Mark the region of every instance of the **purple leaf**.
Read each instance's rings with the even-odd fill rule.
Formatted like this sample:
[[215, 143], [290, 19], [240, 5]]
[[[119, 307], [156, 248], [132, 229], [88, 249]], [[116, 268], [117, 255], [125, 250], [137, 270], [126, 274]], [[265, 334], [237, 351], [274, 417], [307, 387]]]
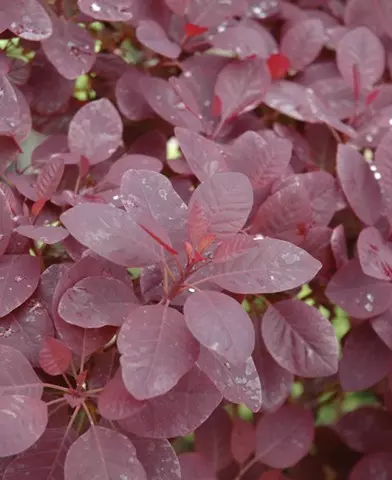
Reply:
[[336, 429], [340, 436], [349, 447], [355, 451], [369, 453], [381, 451], [388, 449], [390, 451], [390, 446], [392, 438], [392, 418], [391, 414], [381, 409], [368, 406], [364, 406], [345, 414], [337, 423]]
[[267, 187], [275, 180], [284, 173], [289, 164], [292, 154], [292, 144], [288, 139], [279, 137], [271, 132], [270, 135], [263, 135], [249, 130], [237, 138], [231, 146], [231, 154], [227, 160], [227, 164], [230, 170], [245, 174], [249, 179], [254, 189]]
[[81, 11], [87, 15], [97, 20], [113, 22], [127, 22], [133, 18], [133, 8], [134, 0], [78, 0], [78, 5]]
[[258, 246], [247, 251], [241, 255], [230, 260], [225, 263], [215, 263], [208, 266], [208, 270], [202, 273], [203, 277], [199, 280], [197, 274], [189, 279], [190, 284], [196, 285], [206, 281], [212, 281], [221, 287], [235, 293], [273, 293], [291, 289], [306, 283], [314, 277], [321, 267], [320, 263], [303, 250], [285, 241], [266, 238], [257, 241]]
[[46, 428], [48, 420], [48, 412], [46, 404], [41, 400], [20, 395], [7, 395], [0, 397], [0, 422], [2, 426], [0, 434], [0, 440], [1, 444], [0, 453], [0, 457], [5, 457], [21, 453], [33, 445], [41, 436], [44, 432]]
[[302, 70], [316, 59], [324, 45], [325, 39], [325, 32], [323, 24], [319, 19], [307, 19], [296, 23], [284, 34], [284, 35], [281, 41], [281, 53], [287, 57], [290, 63], [290, 67], [295, 70], [298, 71]]
[[0, 345], [0, 355], [2, 359], [2, 368], [0, 371], [0, 396], [21, 395], [35, 399], [40, 399], [43, 391], [43, 385], [30, 364], [21, 352], [9, 346]]
[[180, 463], [175, 451], [168, 440], [164, 439], [155, 439], [143, 438], [132, 436], [131, 439], [136, 449], [138, 459], [146, 471], [148, 480], [185, 480], [181, 475]]
[[298, 244], [302, 241], [307, 234], [312, 224], [312, 210], [306, 190], [297, 183], [293, 183], [283, 187], [273, 194], [268, 197], [262, 204], [255, 214], [252, 220], [252, 233], [260, 232], [267, 236], [278, 238]]
[[129, 66], [124, 73], [117, 81], [115, 89], [115, 93], [117, 105], [121, 113], [127, 118], [134, 121], [140, 121], [153, 116], [153, 112], [149, 105], [145, 99], [139, 86], [140, 81], [146, 78], [141, 71], [133, 67]]
[[185, 321], [189, 329], [196, 339], [204, 346], [212, 350], [232, 364], [237, 365], [244, 364], [253, 351], [255, 343], [255, 335], [253, 325], [248, 315], [237, 301], [226, 295], [218, 292], [206, 291], [199, 291], [189, 296], [185, 303], [184, 308]]
[[217, 478], [212, 467], [202, 456], [197, 453], [191, 452], [180, 454], [179, 459], [181, 468], [182, 480], [217, 480]]
[[380, 314], [389, 308], [392, 302], [392, 285], [384, 281], [370, 277], [364, 274], [358, 260], [352, 259], [345, 265], [340, 268], [331, 278], [325, 291], [327, 298], [347, 312], [351, 316], [361, 319], [366, 319]]
[[221, 123], [252, 109], [259, 105], [263, 100], [265, 94], [270, 86], [271, 78], [264, 61], [258, 58], [241, 61], [234, 61], [222, 69], [218, 76], [215, 86], [215, 94], [220, 100], [222, 105], [221, 114]]
[[241, 255], [249, 250], [249, 249], [257, 247], [257, 243], [252, 236], [250, 236], [244, 233], [238, 233], [222, 241], [217, 247], [214, 251], [213, 256], [213, 262], [218, 263], [223, 263], [227, 261], [235, 258]]
[[265, 37], [262, 32], [250, 25], [243, 25], [239, 24], [226, 28], [223, 32], [219, 32], [213, 39], [211, 42], [214, 48], [222, 50], [231, 51], [241, 59], [245, 59], [254, 55], [264, 59], [268, 58], [271, 52]]
[[41, 345], [44, 338], [54, 336], [54, 331], [53, 324], [47, 310], [39, 300], [40, 296], [36, 294], [32, 299], [25, 303], [20, 307], [1, 319], [0, 326], [0, 344], [14, 348], [20, 351], [29, 361], [34, 366], [38, 366], [38, 361]]
[[371, 319], [371, 325], [373, 329], [382, 341], [392, 350], [392, 312], [390, 308], [383, 313]]
[[186, 239], [187, 206], [175, 191], [169, 179], [159, 173], [145, 170], [129, 170], [124, 174], [121, 184], [121, 199], [125, 208], [136, 222], [143, 222], [148, 216], [152, 216], [168, 233], [177, 248], [182, 246]]
[[358, 391], [368, 389], [383, 379], [387, 374], [390, 368], [392, 357], [392, 353], [382, 340], [378, 336], [374, 331], [369, 323], [364, 323], [351, 330], [343, 346], [342, 353], [342, 357], [339, 366], [339, 379], [343, 391]]
[[10, 22], [9, 29], [16, 35], [26, 40], [35, 41], [40, 41], [46, 39], [53, 34], [52, 23], [48, 14], [43, 6], [36, 0], [17, 0], [9, 4], [9, 13], [8, 11]]
[[124, 435], [116, 431], [98, 426], [92, 426], [88, 431], [81, 436], [71, 445], [66, 456], [64, 471], [66, 480], [76, 480], [84, 476], [88, 478], [99, 480], [104, 480], [110, 478], [132, 478], [132, 480], [147, 480], [146, 474], [136, 455], [136, 449], [128, 438]]
[[15, 229], [16, 232], [35, 241], [39, 241], [45, 243], [49, 245], [55, 244], [65, 239], [70, 234], [64, 228], [60, 227], [43, 226], [25, 225], [21, 225]]
[[241, 15], [245, 13], [247, 6], [247, 2], [244, 0], [231, 0], [230, 2], [217, 0], [190, 0], [187, 5], [186, 12], [189, 22], [195, 25], [203, 27], [209, 27], [217, 25], [226, 19], [237, 15]]
[[163, 395], [175, 386], [182, 376], [188, 372], [194, 364], [199, 353], [198, 344], [187, 329], [183, 315], [171, 307], [156, 305], [137, 308], [131, 313], [121, 329], [117, 341], [119, 350], [121, 354], [122, 375], [126, 387], [134, 397], [141, 400]]
[[177, 127], [175, 130], [176, 138], [188, 164], [192, 171], [200, 181], [205, 181], [216, 173], [227, 171], [228, 169], [226, 161], [229, 154], [229, 149], [223, 145], [219, 144], [196, 133], [186, 129]]
[[263, 318], [262, 325], [262, 335], [268, 351], [279, 365], [296, 375], [304, 377], [320, 377], [334, 375], [338, 370], [338, 361], [339, 345], [332, 325], [317, 309], [298, 300], [282, 300], [269, 306]]
[[72, 360], [72, 352], [64, 343], [59, 340], [52, 338], [46, 338], [43, 343], [39, 355], [39, 363], [41, 368], [50, 375], [55, 376], [66, 372], [70, 365]]
[[191, 238], [196, 246], [205, 238], [211, 235], [220, 239], [225, 238], [230, 235], [238, 232], [244, 225], [248, 217], [252, 207], [253, 201], [253, 194], [250, 182], [243, 174], [227, 172], [215, 175], [198, 186], [196, 190], [193, 194], [189, 204], [189, 222], [188, 226]]
[[36, 190], [38, 199], [49, 200], [57, 189], [61, 181], [62, 177], [64, 173], [64, 160], [55, 158], [50, 161], [51, 162], [45, 164], [40, 171], [37, 179], [36, 186]]
[[164, 29], [156, 22], [152, 20], [145, 20], [140, 23], [136, 30], [136, 37], [141, 43], [155, 52], [172, 59], [177, 59], [181, 52], [181, 48], [169, 39]]
[[122, 282], [116, 279], [108, 277], [90, 276], [81, 280], [68, 289], [61, 298], [58, 308], [59, 315], [68, 323], [84, 328], [99, 328], [107, 325], [120, 326], [124, 323], [129, 313], [134, 309], [138, 307], [138, 301], [131, 288]]
[[0, 318], [4, 317], [26, 301], [33, 293], [38, 285], [40, 273], [40, 262], [39, 258], [28, 255], [5, 255], [0, 260]]
[[12, 86], [6, 76], [0, 76], [0, 91], [3, 93], [0, 97], [0, 135], [13, 136], [14, 130], [19, 124], [21, 111], [16, 92], [15, 87]]
[[375, 152], [375, 165], [376, 169], [374, 173], [378, 173], [378, 178], [383, 198], [389, 218], [392, 218], [392, 158], [391, 154], [392, 150], [392, 131], [388, 131], [382, 138]]
[[195, 451], [199, 453], [206, 459], [216, 472], [217, 472], [231, 464], [233, 458], [231, 451], [230, 439], [232, 424], [230, 415], [223, 408], [217, 408], [207, 420], [195, 432]]
[[122, 178], [126, 171], [131, 169], [136, 170], [145, 170], [157, 172], [161, 171], [163, 167], [162, 162], [156, 158], [145, 155], [134, 154], [130, 154], [119, 158], [110, 168], [109, 172], [105, 178], [105, 181], [112, 183], [119, 186], [121, 185]]
[[381, 211], [381, 194], [379, 185], [373, 174], [369, 166], [360, 153], [351, 146], [338, 144], [337, 163], [337, 170], [338, 178], [349, 204], [361, 221], [368, 225], [373, 225], [379, 218]]
[[294, 465], [308, 453], [313, 443], [314, 431], [314, 426], [311, 412], [297, 405], [292, 404], [281, 407], [277, 412], [265, 414], [261, 419], [257, 425], [256, 432], [256, 457], [263, 463], [274, 468], [286, 468]]
[[332, 232], [330, 242], [332, 251], [337, 268], [339, 269], [348, 262], [348, 258], [347, 245], [345, 233], [343, 224], [339, 224]]
[[358, 237], [357, 244], [358, 257], [363, 271], [366, 275], [383, 280], [387, 280], [388, 281], [392, 279], [392, 249], [390, 244], [384, 241], [379, 231], [373, 227], [369, 227], [362, 230]]
[[383, 46], [379, 38], [375, 35], [366, 27], [359, 27], [347, 32], [338, 43], [336, 53], [336, 59], [338, 68], [345, 81], [354, 91], [365, 91], [370, 88], [379, 80], [383, 73], [385, 66], [385, 54]]
[[380, 453], [376, 453], [362, 457], [360, 461], [358, 462], [350, 473], [349, 480], [377, 480], [383, 477], [387, 479], [392, 475], [392, 464], [391, 453], [381, 452]]
[[0, 255], [3, 255], [7, 248], [9, 244], [14, 225], [12, 218], [12, 214], [10, 206], [5, 193], [0, 190]]
[[4, 474], [3, 480], [23, 480], [26, 476], [27, 471], [32, 477], [42, 480], [55, 480], [64, 478], [64, 462], [66, 453], [70, 445], [74, 441], [75, 435], [70, 431], [67, 435], [66, 428], [48, 428], [38, 440], [35, 444], [31, 446], [28, 450], [20, 454], [14, 459], [6, 470]]
[[87, 256], [83, 257], [68, 270], [60, 276], [53, 294], [52, 307], [52, 313], [55, 326], [58, 336], [72, 351], [79, 355], [83, 352], [87, 356], [105, 346], [110, 340], [116, 332], [116, 328], [112, 327], [104, 327], [96, 329], [84, 329], [67, 323], [58, 315], [58, 306], [61, 298], [65, 292], [81, 279], [90, 276], [108, 276], [116, 278], [127, 284], [129, 280], [126, 270], [99, 257]]
[[[135, 222], [130, 215], [123, 211], [109, 205], [89, 204], [84, 204], [74, 207], [61, 215], [61, 221], [70, 233], [81, 243], [105, 258], [120, 265], [138, 267], [151, 264], [161, 259], [160, 246], [142, 229]], [[128, 241], [132, 238], [132, 242]]]
[[143, 79], [139, 82], [139, 86], [146, 100], [152, 109], [161, 117], [168, 122], [174, 125], [189, 128], [193, 131], [199, 131], [201, 128], [201, 123], [199, 118], [189, 111], [184, 103], [169, 82], [161, 78], [155, 77], [148, 77]]
[[[110, 157], [120, 145], [122, 141], [123, 126], [121, 118], [117, 111], [111, 102], [105, 98], [85, 104], [76, 114], [70, 123], [68, 135], [69, 146], [71, 153], [82, 155], [88, 159], [89, 163], [94, 165], [103, 161]], [[105, 130], [105, 135], [101, 135], [103, 127]]]
[[128, 391], [123, 383], [121, 371], [119, 369], [114, 377], [105, 385], [98, 399], [98, 409], [103, 418], [110, 420], [119, 420], [127, 418], [142, 407], [143, 403], [135, 399]]
[[52, 19], [53, 33], [50, 37], [42, 42], [42, 48], [49, 60], [64, 78], [74, 80], [79, 76], [89, 72], [95, 61], [94, 40], [88, 30], [72, 22], [60, 18], [56, 20]]
[[168, 438], [187, 435], [192, 432], [206, 420], [220, 403], [223, 398], [205, 374], [201, 371], [195, 367], [182, 377], [172, 390], [164, 395], [144, 401], [140, 409], [131, 416], [119, 423], [126, 430], [143, 437], [162, 438]]
[[253, 356], [254, 361], [261, 384], [261, 395], [262, 401], [261, 410], [267, 412], [277, 410], [285, 401], [290, 394], [294, 378], [293, 374], [279, 365], [268, 351], [261, 334], [261, 319], [257, 318], [255, 321], [255, 325], [259, 332], [256, 332], [256, 347]]
[[233, 422], [230, 441], [231, 445], [231, 449], [233, 456], [238, 463], [243, 464], [253, 453], [255, 449], [256, 440], [255, 431], [253, 424], [249, 422], [244, 420], [240, 417], [234, 417]]
[[238, 404], [243, 403], [254, 412], [258, 412], [262, 404], [262, 397], [260, 380], [252, 358], [250, 358], [241, 366], [232, 365], [223, 358], [208, 349], [201, 347], [200, 354], [197, 363], [200, 368], [210, 379], [225, 398], [230, 401]]

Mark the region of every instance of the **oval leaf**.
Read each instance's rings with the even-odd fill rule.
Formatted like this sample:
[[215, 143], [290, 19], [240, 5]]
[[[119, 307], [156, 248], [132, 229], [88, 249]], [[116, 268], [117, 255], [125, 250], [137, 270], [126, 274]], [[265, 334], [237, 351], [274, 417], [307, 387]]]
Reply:
[[[87, 158], [90, 164], [96, 164], [102, 162], [112, 155], [122, 142], [123, 124], [119, 114], [111, 102], [106, 99], [100, 99], [86, 104], [76, 113], [71, 122], [69, 127], [68, 138], [69, 146], [71, 153], [78, 154]], [[106, 135], [101, 135], [104, 128]]]
[[0, 396], [21, 395], [36, 399], [40, 399], [43, 391], [43, 385], [28, 361], [19, 351], [11, 347], [3, 345], [0, 345], [0, 356], [2, 359], [2, 368], [0, 371]]
[[158, 397], [144, 401], [142, 407], [131, 416], [124, 420], [120, 421], [120, 425], [126, 430], [143, 437], [162, 438], [169, 438], [186, 435], [193, 431], [209, 417], [222, 400], [222, 396], [204, 373], [196, 367], [183, 376], [170, 392]]
[[221, 287], [235, 293], [273, 293], [291, 289], [306, 283], [314, 277], [321, 267], [320, 263], [303, 250], [287, 242], [280, 240], [267, 238], [256, 241], [259, 245], [224, 263], [211, 264], [206, 271], [201, 271], [202, 277], [199, 281], [197, 274], [189, 279], [189, 283], [195, 285], [207, 281], [212, 281]]
[[280, 408], [277, 412], [266, 414], [262, 417], [257, 426], [256, 431], [256, 457], [263, 463], [274, 468], [287, 468], [294, 465], [308, 453], [313, 443], [314, 431], [314, 426], [311, 412], [304, 409], [297, 405], [287, 405]]
[[161, 259], [159, 245], [143, 230], [136, 224], [129, 214], [110, 205], [90, 204], [85, 204], [74, 207], [61, 215], [61, 221], [70, 233], [81, 243], [105, 258], [120, 265], [136, 267], [152, 264]]
[[281, 53], [286, 56], [290, 63], [290, 67], [297, 71], [303, 70], [308, 65], [314, 61], [323, 47], [325, 40], [325, 32], [323, 24], [319, 19], [307, 19], [302, 21], [297, 22], [286, 32], [281, 41]]
[[369, 89], [379, 80], [383, 73], [385, 66], [385, 54], [383, 46], [378, 37], [365, 27], [358, 27], [346, 33], [338, 43], [336, 51], [336, 59], [338, 68], [345, 81], [351, 86], [353, 90], [358, 92]]
[[40, 258], [27, 255], [5, 255], [0, 260], [0, 318], [4, 317], [27, 300], [33, 293], [38, 285], [40, 274]]
[[41, 368], [50, 375], [55, 376], [66, 372], [72, 361], [72, 351], [62, 342], [53, 338], [46, 338], [44, 341], [39, 354], [39, 363]]
[[347, 200], [357, 216], [367, 225], [373, 225], [379, 218], [381, 211], [381, 196], [380, 187], [369, 166], [360, 153], [351, 146], [338, 144], [337, 165], [337, 171], [338, 177]]
[[122, 325], [131, 311], [138, 306], [138, 301], [130, 287], [117, 279], [106, 277], [93, 276], [87, 277], [74, 284], [72, 288], [68, 289], [61, 298], [58, 308], [59, 315], [68, 323], [79, 326], [83, 328], [99, 328], [107, 325], [120, 326]]
[[2, 427], [0, 433], [0, 457], [5, 457], [18, 454], [26, 450], [34, 444], [41, 436], [44, 432], [46, 428], [48, 420], [48, 412], [46, 404], [41, 400], [20, 395], [7, 395], [0, 397], [0, 422]]
[[237, 365], [243, 364], [252, 353], [255, 345], [255, 335], [253, 325], [248, 315], [237, 301], [226, 295], [218, 292], [208, 291], [199, 291], [189, 296], [185, 303], [184, 308], [185, 321], [190, 331], [201, 344], [223, 357], [230, 363]]
[[117, 343], [121, 355], [122, 374], [125, 385], [131, 394], [139, 400], [151, 398], [165, 393], [175, 386], [181, 377], [191, 369], [197, 358], [199, 351], [198, 344], [186, 327], [183, 315], [176, 310], [166, 306], [155, 305], [138, 308], [132, 312], [120, 330]]
[[357, 247], [359, 260], [364, 273], [369, 276], [380, 279], [389, 281], [392, 280], [392, 246], [384, 241], [379, 231], [373, 227], [369, 227], [361, 231], [357, 241]]
[[378, 336], [374, 331], [369, 323], [364, 323], [351, 330], [343, 346], [342, 353], [342, 357], [339, 366], [339, 377], [341, 386], [344, 391], [358, 391], [370, 388], [384, 378], [388, 374], [392, 359], [392, 353], [382, 340]]
[[329, 376], [338, 372], [338, 361], [339, 345], [333, 328], [329, 321], [316, 309], [298, 300], [284, 300], [269, 306], [263, 318], [262, 325], [262, 335], [267, 348], [278, 364], [296, 375], [304, 377], [318, 377]]
[[147, 480], [147, 476], [142, 466], [137, 458], [135, 448], [129, 439], [124, 435], [116, 431], [102, 427], [96, 426], [92, 426], [88, 431], [81, 436], [71, 445], [66, 456], [64, 472], [66, 480], [76, 480], [81, 478], [81, 476], [96, 480], [106, 480], [109, 478], [129, 478], [133, 480]]

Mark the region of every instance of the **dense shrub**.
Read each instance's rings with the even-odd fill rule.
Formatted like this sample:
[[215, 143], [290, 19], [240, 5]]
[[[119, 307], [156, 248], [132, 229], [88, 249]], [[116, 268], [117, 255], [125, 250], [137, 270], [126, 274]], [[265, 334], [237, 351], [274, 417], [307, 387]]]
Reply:
[[379, 480], [392, 478], [392, 230], [392, 1], [386, 0], [90, 0], [6, 0], [0, 4], [0, 469], [3, 480], [218, 480]]

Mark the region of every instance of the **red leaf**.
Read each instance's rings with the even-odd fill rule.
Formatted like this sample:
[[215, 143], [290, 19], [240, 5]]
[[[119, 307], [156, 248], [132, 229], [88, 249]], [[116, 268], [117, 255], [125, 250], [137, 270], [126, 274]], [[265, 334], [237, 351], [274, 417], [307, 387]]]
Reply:
[[185, 26], [185, 31], [188, 37], [192, 37], [200, 35], [205, 32], [208, 31], [208, 27], [200, 27], [200, 26], [189, 23], [188, 22]]
[[278, 54], [273, 54], [268, 58], [267, 63], [271, 76], [272, 80], [278, 80], [286, 76], [287, 72], [290, 67], [290, 62], [288, 58], [284, 55], [280, 53], [276, 53]]
[[47, 202], [47, 200], [45, 199], [41, 199], [39, 200], [38, 200], [33, 204], [31, 209], [32, 213], [35, 217], [37, 217], [44, 207]]
[[39, 356], [39, 363], [41, 368], [50, 375], [55, 376], [66, 372], [71, 363], [72, 357], [72, 352], [64, 343], [51, 337], [44, 339]]
[[182, 480], [217, 480], [217, 478], [212, 467], [200, 454], [192, 452], [181, 454], [179, 458], [181, 468]]
[[380, 453], [376, 453], [371, 455], [365, 456], [358, 462], [350, 473], [349, 480], [378, 480], [384, 477], [386, 479], [392, 476], [392, 461], [391, 454], [382, 452]]

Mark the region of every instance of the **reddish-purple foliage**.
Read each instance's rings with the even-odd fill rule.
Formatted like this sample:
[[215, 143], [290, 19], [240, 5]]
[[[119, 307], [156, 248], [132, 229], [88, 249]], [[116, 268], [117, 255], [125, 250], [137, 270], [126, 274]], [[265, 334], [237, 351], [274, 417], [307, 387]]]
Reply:
[[10, 0], [0, 7], [0, 452], [1, 479], [93, 480], [328, 480], [378, 480], [392, 476], [392, 89], [392, 3], [388, 0], [188, 0]]

